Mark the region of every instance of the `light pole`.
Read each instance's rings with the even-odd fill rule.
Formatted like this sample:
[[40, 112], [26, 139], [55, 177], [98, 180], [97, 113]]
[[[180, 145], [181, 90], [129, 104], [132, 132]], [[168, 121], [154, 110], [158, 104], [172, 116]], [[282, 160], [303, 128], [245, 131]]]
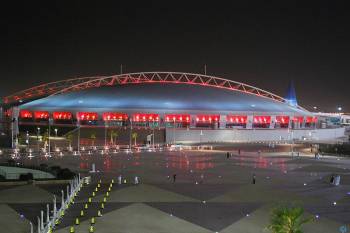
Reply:
[[173, 121], [173, 136], [174, 146], [176, 143], [175, 134], [176, 120], [174, 116]]
[[39, 139], [40, 131], [40, 127], [37, 127], [37, 144], [38, 154], [40, 151], [40, 144]]
[[37, 140], [39, 140], [40, 131], [40, 127], [37, 127]]
[[78, 156], [80, 153], [80, 120], [79, 118], [77, 123], [78, 125], [78, 141], [77, 139], [78, 143], [77, 141], [78, 145], [77, 143]]
[[49, 157], [51, 154], [51, 150], [50, 143], [51, 145], [50, 140], [51, 128], [52, 118], [49, 117], [48, 124], [48, 153]]
[[29, 148], [29, 133], [30, 132], [26, 131], [26, 143]]
[[107, 130], [108, 124], [106, 123], [108, 123], [107, 119], [104, 123], [104, 130], [105, 128], [104, 133], [104, 149], [108, 148], [107, 147]]
[[129, 133], [130, 131], [129, 138], [129, 148], [131, 152], [132, 140], [132, 118], [130, 118], [130, 129]]
[[155, 136], [154, 131], [155, 133], [154, 129], [155, 125], [154, 120], [153, 118], [152, 132], [152, 136], [153, 150], [155, 150], [154, 140], [155, 142], [154, 138]]

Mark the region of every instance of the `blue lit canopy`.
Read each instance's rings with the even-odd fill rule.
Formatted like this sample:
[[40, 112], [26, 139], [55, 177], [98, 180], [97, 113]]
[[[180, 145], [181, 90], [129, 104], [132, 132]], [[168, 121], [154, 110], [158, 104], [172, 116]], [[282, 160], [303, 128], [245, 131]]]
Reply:
[[100, 87], [54, 95], [32, 101], [20, 106], [21, 109], [44, 110], [52, 111], [57, 110], [66, 110], [75, 111], [79, 110], [104, 111], [123, 111], [121, 110], [146, 112], [149, 110], [157, 110], [161, 112], [169, 112], [184, 111], [188, 112], [195, 111], [206, 112], [206, 111], [223, 113], [228, 112], [271, 112], [295, 115], [308, 115], [310, 113], [303, 109], [284, 103], [252, 94], [220, 88], [204, 86], [184, 84], [166, 83], [143, 83], [141, 84], [132, 84]]

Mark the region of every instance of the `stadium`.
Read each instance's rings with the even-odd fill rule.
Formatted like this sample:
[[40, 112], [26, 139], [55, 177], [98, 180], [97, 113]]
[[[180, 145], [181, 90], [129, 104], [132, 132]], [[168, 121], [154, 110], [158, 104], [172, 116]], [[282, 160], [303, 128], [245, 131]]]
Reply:
[[315, 115], [297, 104], [295, 99], [287, 99], [259, 88], [242, 83], [217, 77], [199, 74], [172, 72], [143, 72], [108, 76], [79, 78], [66, 80], [40, 85], [14, 94], [3, 99], [3, 103], [7, 108], [6, 115], [16, 120], [14, 130], [21, 132], [29, 131], [33, 133], [40, 128], [51, 127], [63, 135], [76, 128], [87, 131], [93, 129], [100, 133], [102, 137], [106, 130], [114, 129], [120, 131], [120, 140], [128, 141], [132, 129], [139, 132], [139, 143], [146, 143], [155, 142], [160, 143], [232, 142], [237, 141], [272, 141], [297, 139], [302, 140], [319, 140], [340, 137], [344, 135], [344, 129], [321, 129], [321, 123]]

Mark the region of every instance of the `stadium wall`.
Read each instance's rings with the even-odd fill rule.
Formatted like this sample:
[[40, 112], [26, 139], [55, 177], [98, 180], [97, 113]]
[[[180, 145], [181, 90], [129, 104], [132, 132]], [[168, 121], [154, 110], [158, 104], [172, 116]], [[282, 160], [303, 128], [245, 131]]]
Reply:
[[284, 141], [289, 140], [292, 138], [295, 140], [314, 140], [312, 141], [333, 140], [345, 136], [345, 128], [334, 128], [330, 129], [300, 129], [294, 130], [280, 129], [276, 129], [272, 130], [270, 129], [236, 130], [228, 129], [230, 130], [222, 129], [218, 130], [182, 129], [175, 129], [177, 130], [169, 129], [166, 130], [166, 142], [169, 143], [189, 143], [212, 142], [248, 142], [271, 141]]

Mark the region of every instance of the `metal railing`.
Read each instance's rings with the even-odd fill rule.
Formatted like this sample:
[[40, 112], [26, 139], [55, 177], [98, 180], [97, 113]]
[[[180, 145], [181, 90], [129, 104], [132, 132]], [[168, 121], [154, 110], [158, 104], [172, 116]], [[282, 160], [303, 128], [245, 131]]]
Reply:
[[[83, 180], [79, 175], [72, 180], [71, 180], [69, 185], [67, 185], [66, 198], [65, 197], [64, 190], [61, 190], [61, 194], [62, 196], [61, 201], [61, 205], [59, 209], [57, 209], [57, 202], [55, 194], [53, 200], [53, 205], [52, 216], [50, 213], [49, 204], [46, 205], [46, 222], [44, 219], [44, 212], [45, 211], [41, 210], [40, 214], [37, 218], [38, 223], [37, 226], [37, 233], [51, 233], [57, 224], [64, 216], [66, 211], [74, 201], [74, 199], [78, 194], [82, 188]], [[29, 232], [34, 233], [33, 224], [30, 221], [31, 231]]]

